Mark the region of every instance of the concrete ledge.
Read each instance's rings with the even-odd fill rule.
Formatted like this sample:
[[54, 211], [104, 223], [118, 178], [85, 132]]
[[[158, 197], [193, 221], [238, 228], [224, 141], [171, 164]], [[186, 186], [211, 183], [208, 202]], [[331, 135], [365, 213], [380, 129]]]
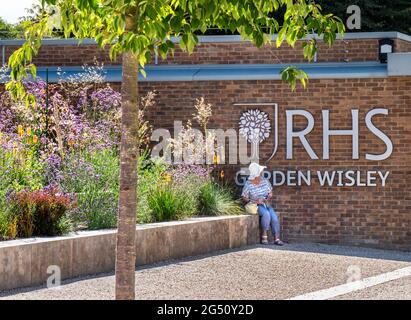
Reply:
[[[346, 32], [342, 38], [338, 33], [337, 36], [337, 40], [350, 40], [373, 39], [380, 39], [387, 38], [405, 40], [403, 41], [411, 42], [411, 36], [400, 32], [392, 31], [387, 31], [383, 32]], [[203, 36], [198, 36], [200, 43], [220, 43], [245, 42], [240, 35], [205, 35]], [[93, 39], [84, 39], [80, 40], [74, 38], [64, 39], [51, 38], [42, 40], [42, 45], [76, 45], [80, 44], [85, 45], [97, 45], [96, 41]], [[0, 46], [22, 45], [25, 40], [21, 39], [2, 39], [0, 42]], [[313, 35], [309, 35], [300, 40], [305, 40], [313, 38], [322, 39], [322, 36]], [[177, 43], [180, 41], [180, 37], [171, 37], [171, 41]], [[271, 41], [276, 41], [278, 34], [271, 35]]]
[[[139, 75], [139, 81], [144, 82], [210, 81], [263, 80], [281, 80], [280, 71], [290, 65], [284, 64], [211, 64], [205, 65], [194, 64], [192, 65], [148, 65], [144, 68], [148, 76]], [[383, 64], [378, 62], [341, 62], [339, 63], [298, 63], [293, 65], [305, 71], [308, 75], [310, 79], [332, 79], [385, 78], [388, 76], [387, 71], [387, 64]], [[72, 66], [62, 68], [65, 74], [64, 76], [58, 76], [58, 67], [37, 67], [37, 76], [45, 81], [48, 76], [49, 83], [54, 83], [60, 80], [65, 81], [70, 76], [83, 72], [82, 66]], [[122, 71], [121, 66], [108, 66], [104, 68], [105, 82], [121, 82], [122, 78]]]
[[[52, 265], [60, 266], [62, 280], [74, 277], [114, 271], [115, 261], [116, 230], [104, 230], [102, 231], [90, 231], [80, 232], [67, 236], [51, 238], [33, 238], [0, 242], [0, 290], [4, 290], [45, 284], [49, 275], [46, 269]], [[200, 217], [178, 222], [169, 222], [141, 225], [136, 226], [136, 266], [148, 264], [165, 260], [202, 254], [218, 250], [233, 248], [259, 243], [259, 220], [257, 215], [242, 215], [240, 216], [206, 217]]]
[[391, 76], [407, 76], [411, 75], [411, 53], [409, 52], [404, 52], [402, 53], [388, 53], [387, 58], [388, 58], [387, 62], [388, 68], [387, 66], [388, 75]]

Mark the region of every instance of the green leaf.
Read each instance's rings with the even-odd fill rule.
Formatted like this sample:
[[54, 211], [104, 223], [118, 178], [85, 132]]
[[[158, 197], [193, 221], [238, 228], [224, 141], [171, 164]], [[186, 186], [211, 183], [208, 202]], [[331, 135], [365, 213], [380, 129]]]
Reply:
[[163, 43], [158, 46], [158, 51], [160, 55], [163, 58], [161, 59], [166, 59], [169, 47], [168, 46], [166, 43]]
[[30, 72], [34, 79], [35, 77], [36, 79], [36, 66], [34, 64], [30, 64]]
[[288, 27], [285, 23], [280, 30], [277, 36], [276, 43], [277, 48], [280, 47], [284, 39], [285, 35], [287, 31], [287, 27]]

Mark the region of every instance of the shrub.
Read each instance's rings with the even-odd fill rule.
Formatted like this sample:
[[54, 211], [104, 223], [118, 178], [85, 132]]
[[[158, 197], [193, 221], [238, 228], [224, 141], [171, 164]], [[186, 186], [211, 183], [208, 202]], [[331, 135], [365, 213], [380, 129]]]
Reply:
[[199, 206], [198, 210], [200, 214], [207, 215], [237, 215], [245, 212], [240, 202], [240, 201], [234, 199], [232, 192], [230, 188], [226, 186], [220, 186], [210, 181], [202, 185], [200, 189], [199, 200]]
[[16, 225], [11, 223], [13, 222], [11, 221], [10, 220], [9, 215], [7, 215], [5, 211], [4, 212], [5, 207], [0, 207], [0, 240], [5, 240], [14, 238], [16, 234], [14, 226]]
[[0, 146], [0, 193], [4, 194], [11, 190], [20, 191], [24, 189], [34, 190], [42, 188], [44, 184], [44, 168], [40, 161], [36, 158], [36, 154], [35, 150], [29, 149], [25, 149], [22, 147], [16, 147], [11, 150], [1, 150]]
[[71, 199], [66, 195], [60, 193], [58, 189], [52, 187], [34, 191], [22, 191], [14, 193], [9, 196], [10, 206], [9, 213], [12, 223], [15, 227], [14, 237], [49, 236], [60, 235], [70, 230], [70, 224], [68, 218], [64, 216], [71, 205]]
[[148, 201], [148, 197], [155, 186], [164, 182], [166, 178], [165, 172], [168, 168], [167, 164], [160, 160], [152, 159], [148, 159], [148, 154], [144, 154], [139, 158], [138, 173], [138, 196], [137, 219], [137, 223], [149, 223], [155, 221], [155, 217], [153, 215]]
[[156, 185], [154, 185], [148, 194], [147, 200], [149, 207], [149, 209], [155, 221], [164, 221], [176, 219], [181, 219], [190, 217], [197, 213], [198, 201], [201, 185], [207, 181], [208, 177], [199, 176], [195, 174], [191, 173], [184, 176], [180, 175], [178, 180], [173, 180], [173, 170], [165, 172], [162, 176], [162, 181], [158, 181]]
[[117, 154], [109, 149], [105, 149], [98, 152], [91, 152], [73, 153], [67, 157], [59, 171], [57, 179], [64, 191], [76, 195], [77, 201], [77, 205], [76, 209], [72, 214], [72, 218], [75, 224], [79, 227], [86, 227], [93, 230], [99, 229], [114, 228], [117, 222], [118, 193], [119, 161]]
[[178, 220], [192, 216], [195, 212], [196, 207], [196, 203], [191, 200], [185, 193], [178, 189], [170, 185], [160, 185], [155, 187], [149, 195], [147, 200], [154, 219], [154, 221], [161, 221]]

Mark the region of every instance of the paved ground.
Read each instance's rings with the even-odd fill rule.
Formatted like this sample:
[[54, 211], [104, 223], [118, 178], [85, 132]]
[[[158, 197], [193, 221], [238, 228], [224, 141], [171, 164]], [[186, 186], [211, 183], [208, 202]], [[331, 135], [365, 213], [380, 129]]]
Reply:
[[[136, 294], [138, 299], [285, 299], [345, 284], [350, 276], [365, 278], [378, 275], [411, 266], [411, 252], [403, 252], [311, 244], [289, 244], [283, 247], [269, 246], [251, 246], [239, 250], [221, 251], [213, 254], [152, 265], [136, 271]], [[64, 282], [61, 287], [52, 289], [38, 287], [4, 292], [0, 292], [0, 299], [112, 299], [114, 294], [114, 274], [104, 274], [92, 277], [82, 278]], [[411, 299], [411, 275], [402, 278], [334, 297], [336, 299]]]

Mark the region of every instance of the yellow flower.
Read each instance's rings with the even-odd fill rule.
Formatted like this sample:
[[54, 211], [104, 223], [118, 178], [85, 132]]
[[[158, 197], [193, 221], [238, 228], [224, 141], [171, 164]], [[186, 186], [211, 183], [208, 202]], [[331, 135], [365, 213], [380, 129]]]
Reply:
[[31, 138], [29, 137], [27, 137], [27, 143], [30, 144], [31, 144]]
[[18, 125], [18, 135], [19, 137], [23, 137], [24, 135], [24, 130], [22, 125]]
[[30, 136], [32, 132], [31, 127], [28, 127], [27, 130], [27, 135], [29, 135]]
[[223, 169], [220, 173], [220, 177], [223, 178], [224, 178], [225, 173], [224, 173]]
[[164, 177], [165, 182], [169, 183], [170, 181], [171, 183], [172, 178], [171, 180], [171, 175], [169, 174], [165, 174]]
[[213, 161], [214, 164], [219, 164], [220, 162], [220, 157], [217, 153], [215, 156], [214, 154]]
[[33, 135], [33, 142], [35, 145], [38, 141], [38, 137], [35, 135]]
[[68, 140], [68, 144], [70, 147], [74, 146], [74, 141], [72, 140]]

